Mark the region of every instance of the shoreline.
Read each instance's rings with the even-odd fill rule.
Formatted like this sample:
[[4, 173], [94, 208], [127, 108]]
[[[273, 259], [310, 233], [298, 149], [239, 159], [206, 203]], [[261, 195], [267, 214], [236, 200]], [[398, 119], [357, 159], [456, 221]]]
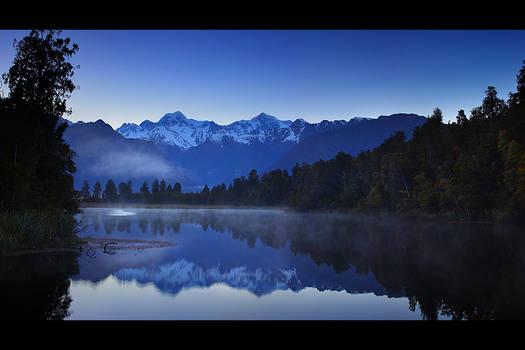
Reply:
[[0, 254], [0, 257], [19, 256], [24, 255], [44, 253], [60, 253], [65, 252], [80, 253], [85, 249], [101, 249], [105, 252], [111, 252], [115, 250], [137, 249], [142, 250], [144, 249], [168, 247], [177, 245], [177, 243], [165, 241], [151, 240], [124, 239], [122, 238], [98, 238], [87, 237], [83, 238], [78, 238], [82, 241], [69, 247], [64, 247], [33, 249], [25, 249], [2, 254]]
[[[500, 224], [523, 225], [524, 220], [499, 218], [493, 219], [486, 218], [484, 219], [458, 218], [450, 214], [434, 215], [430, 215], [411, 213], [393, 213], [379, 212], [367, 213], [349, 209], [311, 210], [307, 211], [286, 207], [266, 207], [244, 206], [218, 205], [170, 204], [119, 203], [80, 203], [80, 209], [115, 209], [119, 208], [126, 209], [212, 209], [220, 210], [222, 209], [237, 210], [267, 210], [280, 211], [284, 213], [288, 213], [320, 215], [326, 214], [331, 215], [349, 215], [359, 217], [366, 220], [412, 220], [422, 222], [433, 222], [440, 221], [447, 224], [460, 225], [496, 225]], [[142, 244], [141, 248], [146, 248], [159, 247], [170, 243], [151, 241], [140, 242], [131, 240], [124, 240], [113, 238], [93, 239], [89, 237], [75, 237], [74, 242], [63, 244], [57, 247], [37, 248], [39, 247], [27, 248], [6, 252], [0, 252], [0, 256], [11, 256], [42, 253], [65, 252], [80, 252], [84, 249], [95, 248], [127, 249], [126, 244], [137, 247], [138, 244]]]
[[477, 219], [455, 216], [451, 213], [437, 214], [428, 214], [411, 212], [407, 213], [371, 212], [361, 212], [354, 209], [344, 208], [328, 209], [304, 210], [288, 207], [266, 206], [245, 206], [223, 205], [180, 204], [160, 204], [138, 203], [103, 203], [81, 202], [80, 209], [89, 208], [103, 208], [114, 209], [119, 208], [126, 209], [130, 208], [135, 209], [202, 209], [257, 210], [271, 210], [282, 211], [288, 213], [313, 214], [328, 214], [349, 215], [369, 217], [376, 217], [382, 219], [403, 219], [427, 221], [443, 220], [451, 224], [488, 224], [511, 223], [524, 223], [523, 219], [501, 217], [495, 218], [481, 218]]
[[119, 208], [156, 209], [259, 209], [274, 210], [293, 211], [293, 209], [286, 207], [262, 206], [243, 206], [221, 205], [211, 205], [189, 204], [158, 204], [136, 203], [98, 203], [82, 202], [78, 205], [80, 209], [85, 208], [113, 208], [111, 209]]

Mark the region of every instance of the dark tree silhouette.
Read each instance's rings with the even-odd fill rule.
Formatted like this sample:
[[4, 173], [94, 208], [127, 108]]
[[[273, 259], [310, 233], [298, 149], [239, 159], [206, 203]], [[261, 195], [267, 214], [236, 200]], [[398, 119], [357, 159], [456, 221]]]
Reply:
[[81, 200], [86, 201], [90, 199], [91, 198], [90, 187], [87, 181], [85, 179], [81, 190]]
[[160, 189], [159, 183], [158, 179], [155, 179], [152, 184], [151, 193], [154, 194], [158, 193]]
[[149, 193], [149, 188], [147, 182], [144, 182], [140, 189], [140, 192], [143, 193], [148, 193], [149, 195], [150, 191]]
[[116, 202], [118, 199], [118, 195], [116, 186], [113, 180], [109, 179], [106, 184], [105, 186], [104, 195], [104, 200], [110, 202]]
[[79, 49], [76, 44], [70, 45], [70, 40], [57, 37], [60, 33], [56, 31], [38, 31], [34, 30], [20, 41], [14, 41], [14, 46], [17, 52], [9, 72], [2, 74], [3, 80], [10, 89], [8, 97], [0, 100], [0, 117], [2, 121], [2, 128], [0, 140], [0, 175], [1, 179], [0, 194], [4, 206], [15, 208], [51, 208], [64, 209], [71, 213], [77, 212], [78, 208], [72, 175], [76, 170], [73, 160], [74, 153], [64, 141], [62, 135], [68, 124], [58, 121], [64, 113], [70, 113], [65, 102], [75, 88], [72, 79], [74, 68], [67, 60]]
[[102, 191], [102, 188], [101, 183], [97, 181], [94, 186], [93, 191], [93, 198], [96, 202], [97, 201], [101, 198]]
[[38, 106], [42, 111], [50, 116], [58, 117], [65, 113], [70, 114], [71, 110], [66, 109], [66, 101], [76, 87], [70, 78], [74, 75], [74, 66], [66, 60], [78, 51], [78, 44], [70, 44], [70, 38], [63, 39], [57, 37], [61, 31], [51, 30], [47, 31], [41, 30], [34, 30], [20, 41], [15, 40], [13, 45], [17, 49], [17, 54], [8, 73], [3, 73], [3, 78], [10, 90], [10, 98], [15, 108], [20, 105], [26, 104]]

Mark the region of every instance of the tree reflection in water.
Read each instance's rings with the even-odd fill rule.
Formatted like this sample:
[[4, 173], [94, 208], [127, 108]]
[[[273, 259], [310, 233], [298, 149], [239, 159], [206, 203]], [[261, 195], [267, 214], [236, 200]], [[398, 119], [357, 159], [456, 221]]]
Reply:
[[[361, 216], [287, 213], [261, 210], [246, 211], [226, 210], [179, 210], [170, 214], [139, 215], [132, 219], [137, 221], [141, 230], [157, 235], [179, 232], [182, 223], [198, 224], [205, 230], [211, 230], [229, 235], [253, 248], [258, 240], [265, 245], [276, 249], [288, 246], [294, 254], [308, 255], [317, 265], [325, 264], [332, 267], [336, 273], [341, 273], [353, 266], [358, 274], [371, 274], [393, 295], [403, 294], [408, 297], [411, 311], [419, 307], [425, 319], [436, 320], [440, 314], [456, 319], [508, 319], [525, 318], [525, 299], [522, 294], [525, 289], [525, 239], [521, 233], [521, 226], [506, 224], [466, 224], [437, 221], [384, 218]], [[117, 218], [100, 215], [106, 229], [116, 226]], [[117, 220], [131, 220], [127, 217]]]
[[59, 253], [38, 253], [14, 256], [6, 256], [0, 257], [0, 288], [1, 318], [7, 320], [61, 320], [69, 316], [69, 307], [72, 300], [69, 294], [70, 280], [71, 276], [78, 273], [78, 259], [79, 253], [69, 252]]
[[[390, 295], [406, 295], [412, 312], [419, 308], [424, 319], [434, 320], [443, 315], [456, 319], [523, 319], [525, 312], [525, 299], [522, 292], [525, 288], [525, 239], [520, 226], [496, 224], [466, 224], [394, 219], [382, 219], [360, 216], [285, 213], [273, 211], [186, 210], [164, 215], [140, 215], [116, 218], [98, 213], [91, 213], [85, 217], [95, 230], [101, 230], [106, 234], [132, 231], [135, 223], [142, 232], [157, 235], [175, 234], [181, 230], [181, 224], [198, 224], [203, 230], [213, 230], [243, 242], [252, 248], [259, 242], [274, 249], [288, 247], [294, 254], [307, 255], [318, 265], [326, 264], [339, 274], [353, 267], [358, 274], [364, 275], [370, 273], [387, 289]], [[2, 319], [65, 319], [72, 299], [69, 294], [70, 278], [78, 273], [78, 253], [38, 253], [0, 258], [0, 297], [2, 301]]]

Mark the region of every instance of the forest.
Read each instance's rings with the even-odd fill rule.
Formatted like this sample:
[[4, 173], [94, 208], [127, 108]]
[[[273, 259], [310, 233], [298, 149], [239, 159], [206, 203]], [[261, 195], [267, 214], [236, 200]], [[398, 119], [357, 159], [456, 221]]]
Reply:
[[444, 123], [441, 110], [436, 107], [423, 126], [414, 128], [413, 137], [409, 139], [401, 132], [396, 133], [374, 149], [363, 151], [354, 156], [341, 152], [331, 159], [318, 161], [312, 164], [296, 164], [291, 171], [277, 169], [260, 174], [253, 170], [246, 176], [237, 177], [229, 184], [206, 186], [199, 192], [184, 192], [179, 183], [168, 184], [162, 179], [156, 179], [150, 184], [116, 183], [109, 178], [91, 185], [84, 181], [80, 191], [75, 189], [73, 175], [76, 171], [73, 149], [62, 138], [68, 124], [59, 122], [61, 117], [73, 113], [65, 104], [77, 86], [71, 81], [76, 68], [68, 60], [80, 49], [67, 38], [59, 38], [60, 30], [34, 30], [22, 39], [13, 43], [16, 53], [12, 66], [2, 77], [2, 81], [9, 90], [7, 96], [0, 95], [0, 117], [2, 125], [0, 132], [0, 251], [4, 252], [25, 247], [55, 247], [73, 242], [78, 229], [74, 215], [80, 212], [80, 206], [89, 203], [181, 204], [222, 206], [285, 207], [300, 211], [334, 211], [464, 218], [471, 219], [524, 219], [525, 210], [525, 62], [516, 77], [517, 89], [505, 99], [498, 97], [495, 87], [489, 86], [479, 107], [473, 108], [468, 116], [463, 110], [458, 111], [455, 122]]
[[441, 109], [435, 108], [425, 124], [414, 129], [413, 137], [408, 140], [403, 132], [396, 133], [374, 149], [360, 152], [356, 157], [341, 152], [331, 159], [308, 164], [296, 164], [291, 171], [276, 169], [259, 175], [254, 169], [248, 175], [235, 178], [227, 187], [224, 183], [210, 188], [206, 185], [200, 192], [183, 193], [180, 183], [168, 184], [163, 180], [155, 179], [150, 186], [145, 181], [135, 193], [131, 182], [116, 184], [110, 178], [103, 187], [99, 181], [92, 188], [85, 180], [77, 198], [83, 202], [107, 202], [247, 206], [267, 206], [288, 207], [303, 211], [320, 210], [399, 214], [417, 216], [441, 216], [474, 219], [523, 219], [525, 211], [525, 60], [517, 76], [517, 91], [509, 94], [507, 101], [498, 97], [495, 87], [489, 86], [479, 107], [473, 108], [468, 117], [463, 110], [458, 111], [455, 122], [444, 123]]

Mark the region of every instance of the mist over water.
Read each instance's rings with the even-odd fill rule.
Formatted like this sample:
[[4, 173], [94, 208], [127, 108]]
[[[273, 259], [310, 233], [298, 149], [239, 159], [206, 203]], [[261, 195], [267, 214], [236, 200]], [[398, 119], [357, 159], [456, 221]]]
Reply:
[[[524, 318], [525, 304], [523, 294], [525, 283], [525, 240], [517, 226], [497, 224], [464, 224], [337, 214], [310, 214], [264, 209], [150, 209], [123, 207], [123, 208], [86, 208], [79, 218], [85, 229], [80, 236], [109, 243], [90, 250], [83, 250], [76, 259], [77, 269], [69, 273], [70, 284], [65, 295], [72, 300], [67, 305], [67, 319], [409, 319], [517, 319]], [[150, 247], [129, 245], [124, 242], [152, 242]]]

